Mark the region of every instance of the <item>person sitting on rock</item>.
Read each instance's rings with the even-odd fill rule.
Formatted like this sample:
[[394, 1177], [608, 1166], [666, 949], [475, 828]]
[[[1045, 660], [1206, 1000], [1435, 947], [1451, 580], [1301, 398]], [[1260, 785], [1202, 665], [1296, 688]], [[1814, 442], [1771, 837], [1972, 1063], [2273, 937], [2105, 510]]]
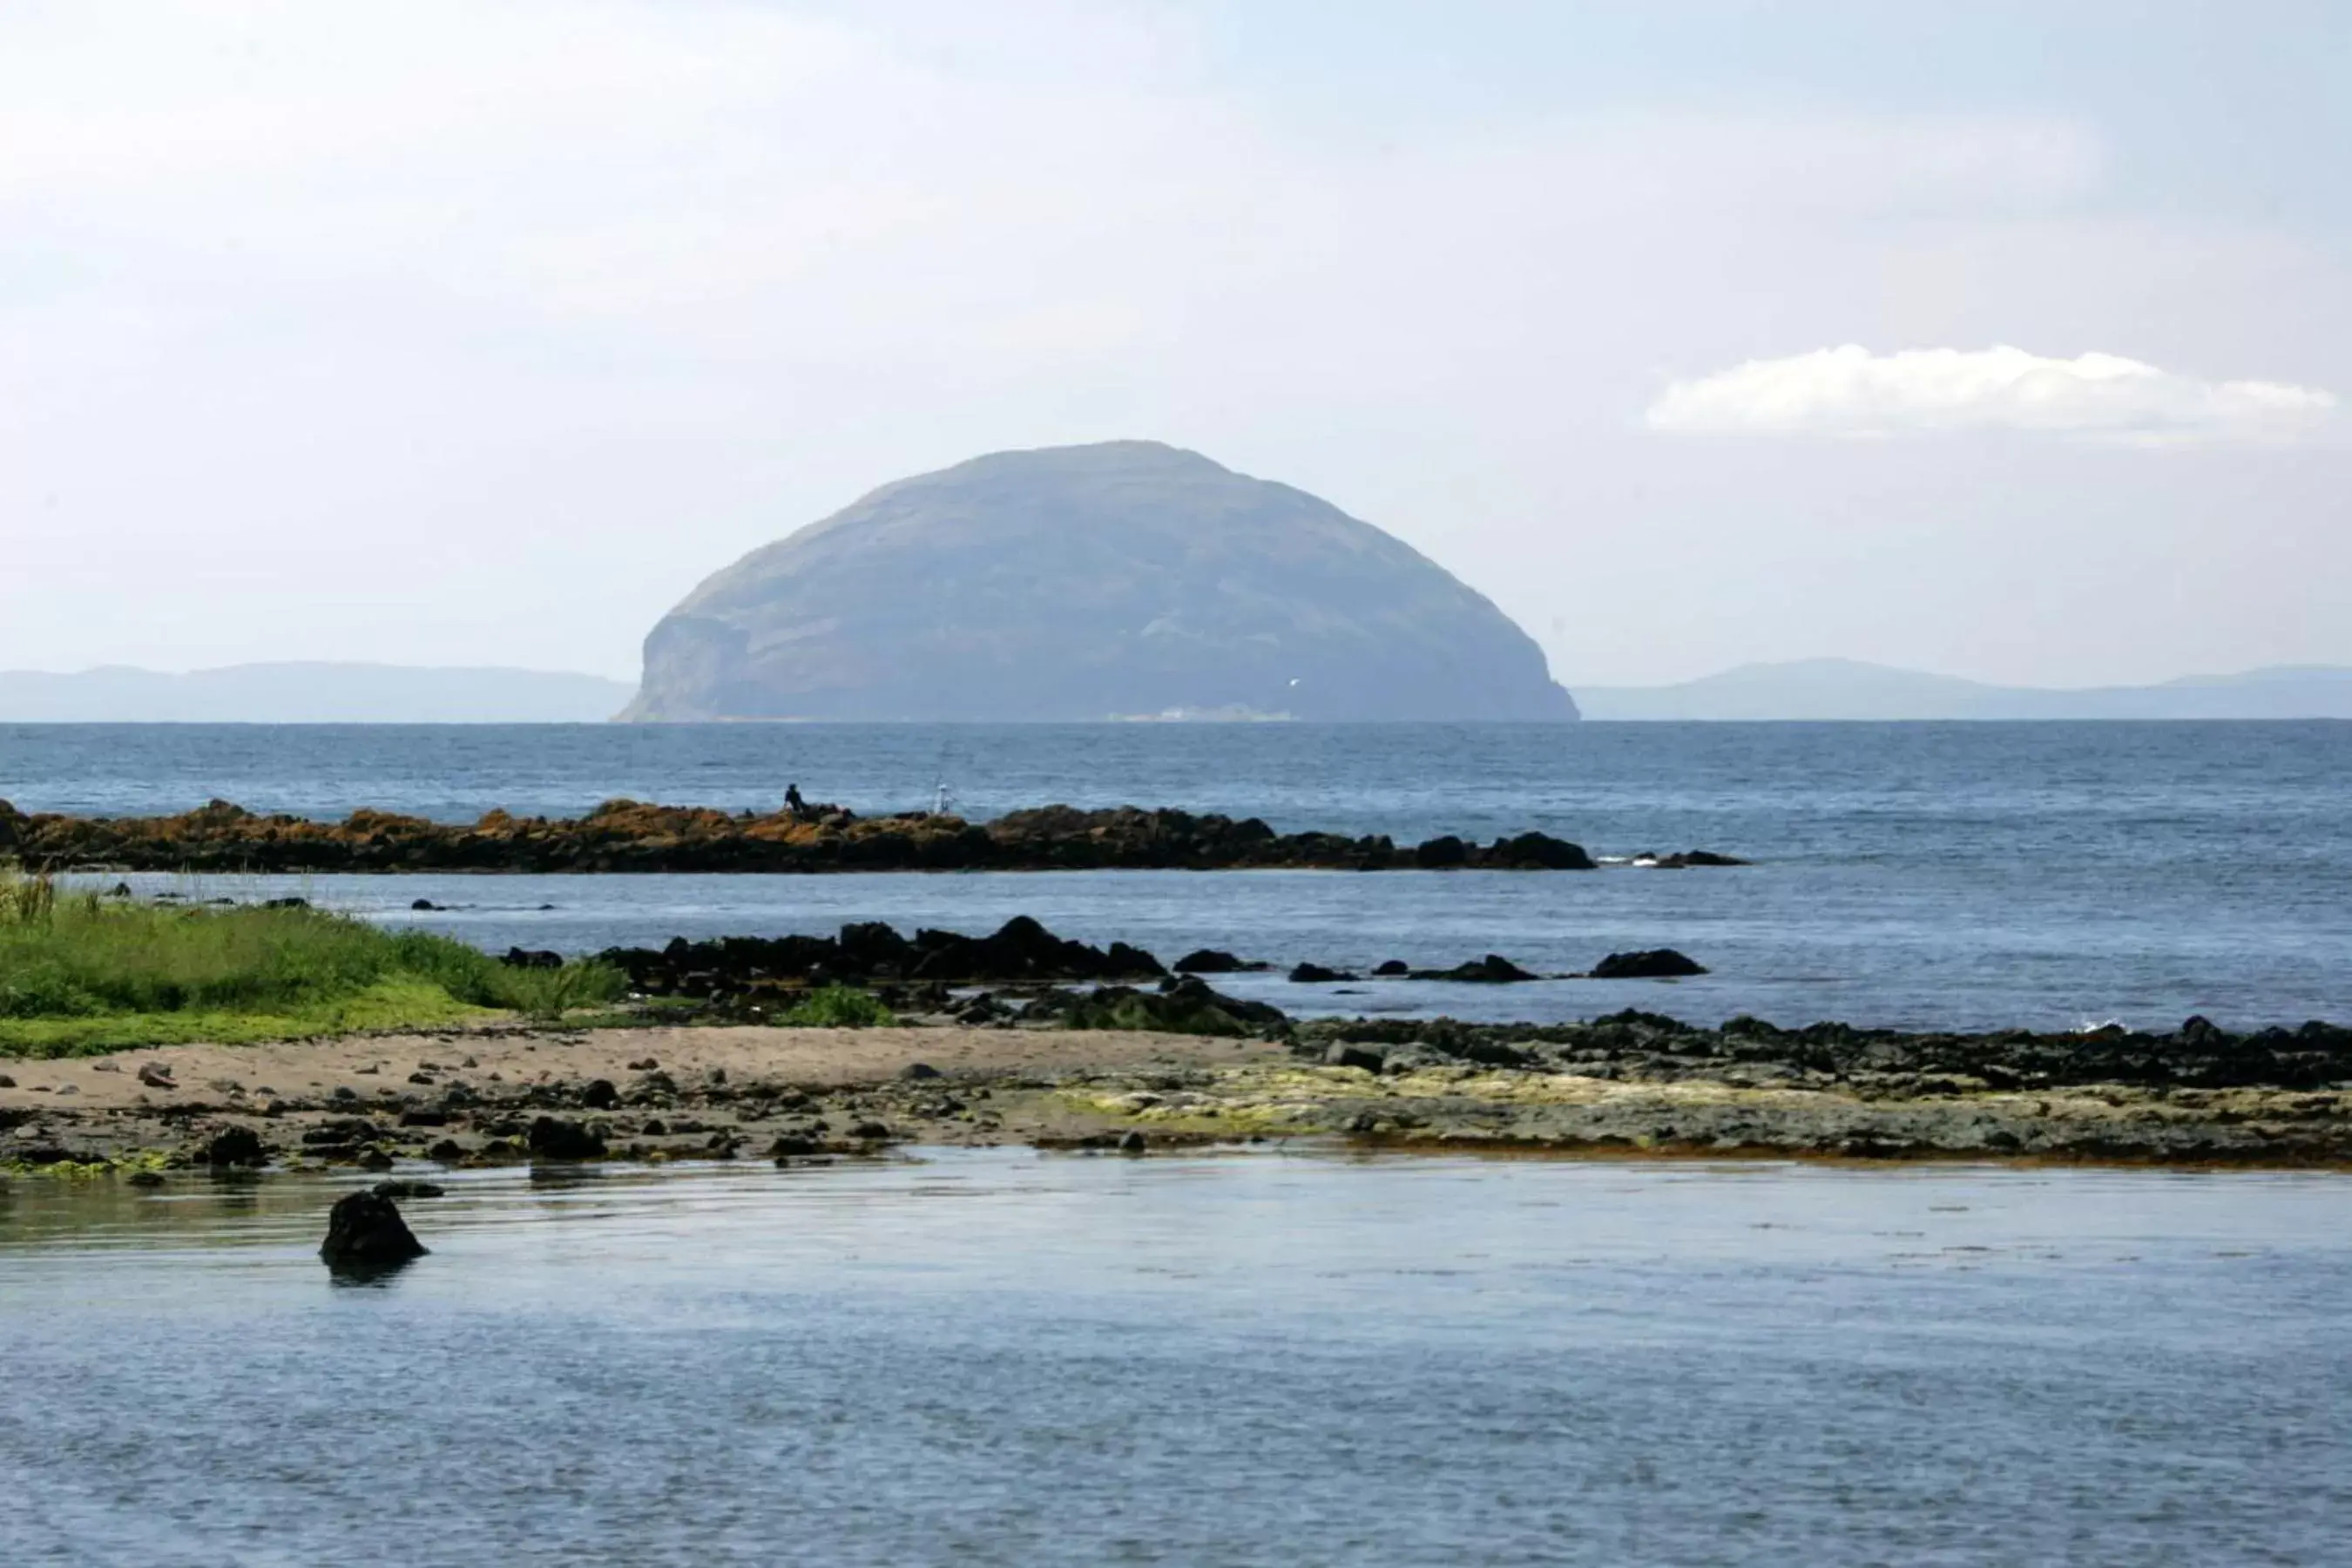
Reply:
[[795, 783], [788, 784], [784, 803], [787, 813], [794, 821], [806, 821], [810, 816], [809, 809]]

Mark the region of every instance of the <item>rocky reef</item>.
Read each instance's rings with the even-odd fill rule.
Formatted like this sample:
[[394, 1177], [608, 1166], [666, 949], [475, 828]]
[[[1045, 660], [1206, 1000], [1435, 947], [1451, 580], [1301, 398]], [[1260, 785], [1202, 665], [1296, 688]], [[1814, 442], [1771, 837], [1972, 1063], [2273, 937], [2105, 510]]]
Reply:
[[[1237, 868], [1581, 870], [1596, 867], [1581, 846], [1538, 831], [1500, 837], [1483, 845], [1449, 836], [1402, 847], [1385, 836], [1354, 837], [1314, 830], [1282, 834], [1260, 819], [1129, 806], [1087, 810], [1059, 805], [1020, 810], [984, 823], [925, 811], [866, 817], [838, 806], [803, 805], [767, 815], [610, 800], [580, 818], [519, 817], [496, 810], [472, 824], [450, 824], [363, 808], [339, 823], [281, 814], [263, 816], [220, 800], [176, 816], [103, 818], [22, 812], [0, 801], [0, 858], [37, 868], [213, 872], [771, 872]], [[1705, 864], [1739, 864], [1727, 856], [1707, 856]]]
[[[1047, 987], [980, 1027], [940, 1017], [882, 1028], [659, 1027], [581, 1031], [512, 1028], [243, 1047], [181, 1047], [142, 1055], [176, 1068], [146, 1084], [112, 1060], [43, 1062], [0, 1094], [0, 1173], [117, 1173], [132, 1182], [249, 1180], [255, 1169], [601, 1161], [772, 1159], [783, 1163], [880, 1153], [898, 1144], [992, 1144], [1128, 1151], [1296, 1138], [1373, 1148], [1646, 1156], [2032, 1159], [2262, 1167], [2352, 1166], [2352, 1029], [2319, 1024], [2233, 1034], [2197, 1018], [2168, 1033], [1915, 1035], [1826, 1024], [1791, 1031], [1745, 1020], [1709, 1029], [1637, 1011], [1559, 1026], [1361, 1019], [1298, 1022], [1186, 977], [1160, 989]], [[385, 1197], [430, 1195], [413, 1173]]]

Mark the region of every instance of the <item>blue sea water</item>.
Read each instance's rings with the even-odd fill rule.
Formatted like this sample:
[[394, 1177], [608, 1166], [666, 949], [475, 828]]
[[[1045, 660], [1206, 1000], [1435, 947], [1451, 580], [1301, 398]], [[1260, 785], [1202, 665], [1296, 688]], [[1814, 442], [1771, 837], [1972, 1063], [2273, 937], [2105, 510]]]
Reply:
[[1269, 1564], [2108, 1565], [2151, 1568], [2341, 1563], [2352, 1497], [2352, 1342], [2344, 1176], [1213, 1155], [1128, 1161], [990, 1151], [830, 1169], [616, 1171], [549, 1182], [515, 1170], [448, 1174], [449, 1197], [406, 1206], [431, 1255], [373, 1289], [334, 1285], [313, 1252], [337, 1179], [0, 1184], [0, 1560], [18, 1568], [377, 1563], [470, 1564]]
[[[2308, 1564], [2338, 1561], [2352, 1489], [2345, 1175], [1381, 1157], [1275, 1152], [1100, 1159], [995, 1149], [814, 1168], [446, 1172], [449, 1197], [406, 1206], [432, 1255], [370, 1289], [332, 1284], [312, 1250], [346, 1176], [171, 1177], [163, 1187], [0, 1176], [0, 1564], [287, 1563], [1360, 1564]], [[1609, 856], [1699, 846], [1753, 857], [1754, 867], [1691, 872], [211, 879], [188, 891], [286, 893], [482, 941], [581, 950], [674, 935], [825, 930], [851, 918], [979, 928], [1022, 910], [1075, 935], [1345, 963], [1504, 952], [1539, 968], [1582, 968], [1610, 948], [1675, 944], [1715, 967], [1692, 982], [1472, 987], [1248, 985], [1290, 1007], [1568, 1017], [1618, 1008], [1948, 1026], [2352, 1017], [2352, 724], [1586, 726], [1565, 728], [0, 729], [0, 795], [28, 809], [158, 813], [222, 795], [261, 810], [572, 813], [611, 795], [769, 807], [788, 783], [867, 811], [926, 805], [943, 777], [972, 816], [1048, 800], [1181, 805], [1401, 838], [1545, 828]]]
[[[1049, 802], [1171, 805], [1404, 840], [1544, 829], [1608, 857], [1700, 847], [1754, 858], [1752, 868], [1672, 872], [1618, 868], [1585, 874], [1124, 873], [926, 876], [245, 879], [216, 884], [231, 894], [299, 891], [391, 921], [414, 921], [485, 943], [581, 951], [685, 936], [823, 931], [856, 918], [976, 930], [1024, 911], [1087, 941], [1133, 940], [1163, 954], [1212, 944], [1276, 963], [1447, 964], [1493, 950], [1542, 971], [1579, 972], [1614, 949], [1672, 945], [1714, 971], [1676, 984], [1561, 981], [1521, 987], [1291, 986], [1277, 977], [1238, 984], [1294, 1009], [1566, 1019], [1635, 1005], [1711, 1023], [1744, 1011], [1793, 1026], [1824, 1018], [1907, 1027], [2065, 1027], [2094, 1018], [2165, 1028], [2197, 1012], [2235, 1027], [2352, 1016], [2352, 723], [2168, 723], [1046, 726], [0, 726], [0, 795], [25, 809], [116, 814], [179, 811], [217, 795], [258, 809], [337, 816], [363, 805], [464, 821], [489, 809], [572, 815], [613, 796], [771, 810], [788, 783], [866, 813], [929, 805], [943, 782], [969, 816]], [[412, 914], [420, 896], [448, 910]]]

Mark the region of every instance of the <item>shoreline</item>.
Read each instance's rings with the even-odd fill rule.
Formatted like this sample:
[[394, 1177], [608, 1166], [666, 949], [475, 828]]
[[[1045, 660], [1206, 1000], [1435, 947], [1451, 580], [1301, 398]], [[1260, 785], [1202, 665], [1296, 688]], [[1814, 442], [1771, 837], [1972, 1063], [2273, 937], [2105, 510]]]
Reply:
[[586, 1161], [828, 1160], [922, 1145], [1150, 1150], [1293, 1140], [1339, 1150], [1538, 1156], [2107, 1163], [2190, 1169], [2352, 1169], [2352, 1085], [2340, 1080], [2206, 1086], [2098, 1079], [2007, 1088], [1907, 1069], [1835, 1081], [1792, 1060], [1681, 1061], [1643, 1041], [1648, 1060], [1464, 1059], [1412, 1048], [1370, 1060], [1348, 1042], [936, 1025], [860, 1029], [712, 1026], [591, 1029], [505, 1026], [236, 1047], [185, 1046], [56, 1060], [1, 1060], [0, 1173], [117, 1175], [152, 1183], [163, 1170], [348, 1169], [418, 1177], [443, 1167]]

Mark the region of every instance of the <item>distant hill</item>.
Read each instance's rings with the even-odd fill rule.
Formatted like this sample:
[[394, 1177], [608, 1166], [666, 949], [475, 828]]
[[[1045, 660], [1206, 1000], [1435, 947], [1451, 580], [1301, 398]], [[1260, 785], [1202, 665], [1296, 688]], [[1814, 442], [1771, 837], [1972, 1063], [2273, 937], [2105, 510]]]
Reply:
[[1403, 542], [1302, 490], [1235, 473], [1201, 455], [1147, 440], [999, 453], [894, 483], [740, 560], [700, 584], [646, 637], [643, 686], [626, 717], [646, 721], [742, 719], [1078, 721], [1163, 716], [1223, 719], [1571, 721], [1577, 706], [1550, 677], [1540, 647], [1491, 602]]
[[176, 675], [114, 666], [69, 674], [0, 670], [0, 722], [591, 722], [613, 718], [634, 694], [627, 683], [588, 675], [494, 668], [414, 668], [359, 663], [254, 663]]
[[2092, 720], [2287, 719], [2352, 718], [2352, 668], [2277, 667], [2232, 675], [2187, 677], [2158, 685], [2076, 689], [2011, 688], [1843, 659], [1823, 659], [1744, 666], [1697, 680], [1660, 687], [1578, 687], [1579, 702], [1589, 720], [1661, 721]]

